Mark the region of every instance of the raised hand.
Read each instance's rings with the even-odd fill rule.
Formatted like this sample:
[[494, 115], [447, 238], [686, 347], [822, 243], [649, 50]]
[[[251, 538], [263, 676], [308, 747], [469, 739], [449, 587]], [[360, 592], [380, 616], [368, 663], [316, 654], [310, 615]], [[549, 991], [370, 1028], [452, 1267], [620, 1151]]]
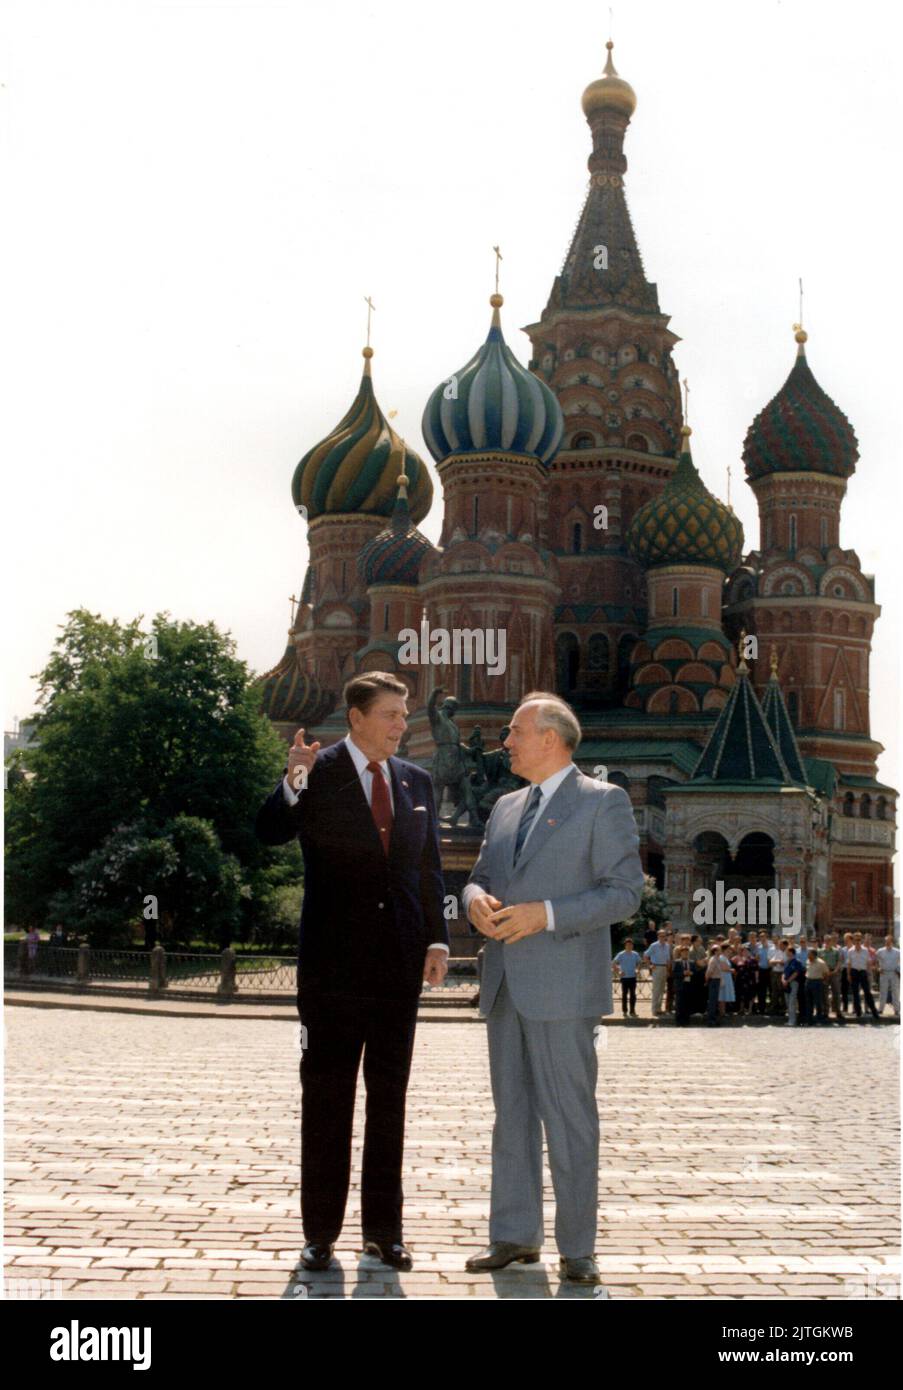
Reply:
[[305, 728], [299, 728], [295, 735], [293, 744], [289, 751], [287, 775], [289, 784], [293, 791], [298, 792], [302, 791], [306, 785], [308, 774], [314, 763], [321, 745], [318, 740], [311, 745], [307, 745], [304, 740]]

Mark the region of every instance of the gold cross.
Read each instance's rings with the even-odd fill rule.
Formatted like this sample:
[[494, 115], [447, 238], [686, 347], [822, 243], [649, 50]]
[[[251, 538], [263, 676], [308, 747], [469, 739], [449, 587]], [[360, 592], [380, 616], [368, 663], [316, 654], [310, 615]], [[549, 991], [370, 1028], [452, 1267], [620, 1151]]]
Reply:
[[495, 282], [495, 293], [498, 294], [499, 290], [499, 265], [502, 258], [502, 254], [498, 245], [492, 247], [496, 257]]
[[368, 306], [367, 331], [367, 338], [366, 345], [370, 347], [371, 319], [371, 314], [375, 307], [370, 296], [366, 296], [365, 301]]
[[688, 426], [688, 402], [689, 388], [688, 381], [685, 377], [683, 382], [684, 390], [684, 424]]
[[296, 595], [290, 595], [289, 598], [291, 606], [291, 620], [292, 624], [294, 623], [295, 609], [295, 605], [298, 601]]
[[800, 307], [799, 320], [800, 318], [799, 327], [801, 330], [803, 326], [803, 283], [801, 277], [799, 279], [799, 293]]
[[729, 463], [727, 466], [727, 501], [728, 507], [730, 507], [731, 489], [731, 482], [732, 470]]

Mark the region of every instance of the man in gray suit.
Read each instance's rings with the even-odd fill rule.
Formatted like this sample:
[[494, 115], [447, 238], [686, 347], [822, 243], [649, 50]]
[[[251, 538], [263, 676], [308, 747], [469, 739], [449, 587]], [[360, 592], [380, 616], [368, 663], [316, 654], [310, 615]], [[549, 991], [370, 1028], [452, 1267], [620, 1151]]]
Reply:
[[467, 1269], [482, 1270], [538, 1261], [543, 1239], [542, 1186], [542, 1132], [544, 1126], [557, 1208], [555, 1230], [562, 1276], [580, 1282], [597, 1282], [599, 1274], [594, 1255], [597, 1216], [599, 1124], [595, 1095], [597, 1072], [594, 1031], [600, 1015], [612, 1012], [610, 924], [631, 917], [639, 906], [644, 879], [630, 798], [621, 788], [583, 775], [572, 760], [582, 733], [572, 708], [555, 695], [534, 691], [518, 706], [506, 741], [513, 771], [532, 784], [498, 799], [487, 822], [484, 841], [463, 895], [466, 915], [486, 938], [479, 1009], [487, 1021], [491, 1079], [496, 1116], [493, 1132], [489, 1248], [467, 1261]]

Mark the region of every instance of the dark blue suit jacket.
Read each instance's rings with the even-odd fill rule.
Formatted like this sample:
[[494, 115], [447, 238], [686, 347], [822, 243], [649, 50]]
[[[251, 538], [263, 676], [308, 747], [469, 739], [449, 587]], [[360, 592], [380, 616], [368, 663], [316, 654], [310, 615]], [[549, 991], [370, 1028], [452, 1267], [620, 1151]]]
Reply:
[[287, 804], [281, 781], [257, 814], [256, 833], [267, 844], [282, 844], [298, 836], [305, 863], [305, 887], [300, 926], [298, 966], [299, 1004], [303, 993], [335, 993], [369, 997], [410, 998], [421, 993], [426, 948], [433, 943], [449, 943], [443, 908], [444, 891], [432, 781], [426, 770], [393, 756], [388, 759], [393, 791], [394, 817], [389, 856], [384, 852], [363, 786], [343, 740], [319, 752], [295, 806]]

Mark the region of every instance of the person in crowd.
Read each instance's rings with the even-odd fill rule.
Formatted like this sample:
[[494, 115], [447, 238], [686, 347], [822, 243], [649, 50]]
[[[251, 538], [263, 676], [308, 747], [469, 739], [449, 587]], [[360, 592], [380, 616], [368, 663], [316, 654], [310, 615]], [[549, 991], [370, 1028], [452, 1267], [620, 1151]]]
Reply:
[[657, 939], [657, 933], [655, 923], [652, 919], [647, 920], [644, 935], [644, 949], [652, 944]]
[[840, 983], [842, 971], [841, 955], [836, 936], [828, 933], [818, 954], [826, 965], [827, 973], [824, 980], [825, 1008], [826, 1014], [829, 1018], [833, 1008], [835, 1018], [841, 1023], [845, 1022], [843, 1014]]
[[693, 966], [689, 956], [689, 946], [683, 938], [675, 951], [672, 967], [675, 996], [675, 1025], [683, 1026], [690, 1023], [690, 1012]]
[[656, 940], [645, 949], [643, 958], [651, 970], [652, 978], [652, 1017], [661, 1017], [667, 979], [670, 969], [671, 949], [667, 943], [665, 928], [658, 931]]
[[742, 1016], [749, 1016], [755, 1011], [758, 971], [756, 957], [752, 954], [747, 946], [742, 946], [732, 961], [735, 971], [735, 985], [737, 996], [737, 1013]]
[[734, 970], [727, 946], [722, 946], [719, 957], [720, 967], [722, 971], [722, 981], [719, 996], [719, 1012], [721, 1019], [725, 1017], [728, 1004], [734, 1005], [736, 1001], [736, 995], [734, 979]]
[[30, 973], [34, 970], [38, 951], [38, 947], [41, 940], [39, 929], [33, 924], [28, 930], [26, 934], [27, 952], [27, 968]]
[[848, 966], [849, 951], [853, 948], [853, 932], [848, 932], [844, 934], [841, 952], [842, 977], [841, 981], [842, 1001], [843, 1010], [845, 1014], [849, 1012], [851, 997], [851, 987]]
[[719, 1009], [721, 985], [723, 975], [721, 963], [721, 947], [717, 943], [712, 945], [705, 973], [707, 992], [707, 1005], [706, 1018], [707, 1026], [718, 1026], [720, 1022]]
[[671, 952], [671, 964], [667, 973], [664, 1008], [666, 1013], [674, 1012], [674, 990], [673, 967], [673, 961], [676, 944], [674, 931], [669, 922], [665, 922], [665, 940]]
[[770, 977], [770, 945], [767, 932], [760, 930], [756, 938], [750, 933], [750, 953], [756, 963], [756, 1011], [759, 1015], [764, 1016], [768, 1006], [768, 1001]]
[[798, 998], [800, 986], [805, 978], [805, 966], [797, 957], [795, 948], [789, 945], [786, 951], [787, 960], [783, 970], [784, 987], [786, 992], [788, 1013], [786, 1026], [796, 1026], [800, 1021], [798, 1017]]
[[614, 957], [613, 964], [617, 969], [621, 987], [622, 1015], [636, 1018], [636, 997], [637, 969], [641, 962], [641, 958], [635, 950], [632, 939], [626, 939], [622, 950]]
[[[805, 932], [793, 941], [796, 957], [805, 970], [808, 961], [811, 944]], [[800, 1023], [804, 1026], [809, 1024], [809, 997], [805, 989], [805, 983], [801, 981], [797, 1000], [800, 1014]]]
[[847, 954], [847, 972], [856, 1016], [859, 1021], [863, 1021], [860, 992], [864, 995], [865, 1001], [873, 1020], [877, 1021], [879, 1016], [871, 991], [869, 976], [870, 959], [868, 951], [863, 942], [862, 933], [856, 931], [853, 935], [853, 944]]
[[772, 1015], [783, 1015], [786, 1011], [786, 992], [783, 985], [783, 973], [788, 957], [787, 953], [788, 943], [786, 939], [782, 939], [774, 945], [770, 953], [771, 995], [771, 1002], [770, 1011]]
[[895, 944], [893, 935], [887, 935], [884, 940], [884, 946], [878, 949], [876, 953], [879, 966], [879, 1012], [883, 1015], [885, 1003], [890, 999], [896, 1019], [900, 1019], [900, 952]]
[[690, 980], [691, 991], [689, 1005], [691, 1015], [696, 1012], [702, 1014], [706, 1013], [707, 991], [705, 975], [707, 960], [706, 950], [699, 933], [693, 933], [690, 937], [688, 948], [688, 957], [692, 970]]
[[820, 958], [817, 950], [814, 946], [809, 948], [806, 969], [804, 992], [807, 997], [808, 1005], [806, 1015], [803, 1020], [804, 1024], [828, 1023], [824, 997], [825, 983], [828, 972], [828, 968], [824, 960]]

